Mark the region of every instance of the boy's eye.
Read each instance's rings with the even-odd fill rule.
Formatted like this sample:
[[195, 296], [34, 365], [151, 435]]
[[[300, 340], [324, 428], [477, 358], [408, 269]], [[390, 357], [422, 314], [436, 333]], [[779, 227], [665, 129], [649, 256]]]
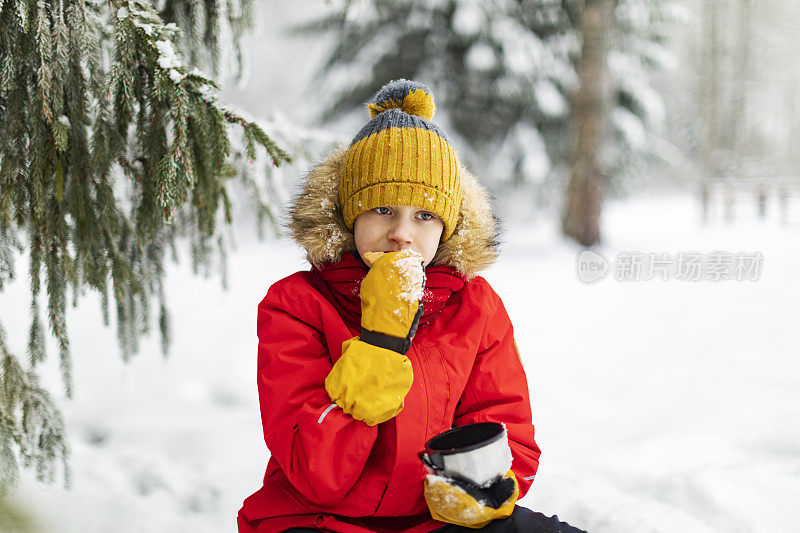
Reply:
[[391, 210], [387, 207], [378, 207], [374, 209], [375, 212], [382, 215], [387, 215], [391, 213]]
[[423, 212], [416, 215], [422, 220], [432, 220], [436, 218], [436, 215], [433, 214], [428, 212]]

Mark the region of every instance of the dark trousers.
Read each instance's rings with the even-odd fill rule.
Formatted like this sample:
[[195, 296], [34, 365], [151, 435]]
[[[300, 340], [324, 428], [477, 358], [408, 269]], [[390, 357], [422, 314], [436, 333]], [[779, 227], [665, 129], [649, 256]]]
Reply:
[[[516, 506], [512, 515], [504, 519], [495, 520], [480, 530], [491, 533], [514, 533], [518, 532], [531, 533], [586, 533], [585, 531], [558, 520], [558, 516], [548, 517], [541, 513], [535, 512], [523, 507]], [[433, 531], [432, 533], [464, 533], [473, 532], [478, 530], [461, 526], [447, 525]], [[305, 528], [293, 528], [284, 533], [315, 533], [320, 530]]]
[[[479, 530], [491, 533], [514, 533], [518, 532], [533, 533], [586, 533], [585, 531], [560, 521], [556, 515], [550, 517], [523, 507], [515, 506], [514, 512], [508, 518], [495, 520]], [[432, 531], [432, 533], [465, 533], [477, 530], [450, 524]]]

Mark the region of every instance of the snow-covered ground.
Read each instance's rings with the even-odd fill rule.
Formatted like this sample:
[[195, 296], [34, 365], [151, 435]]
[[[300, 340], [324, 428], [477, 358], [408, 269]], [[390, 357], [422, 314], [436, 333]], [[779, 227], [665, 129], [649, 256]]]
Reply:
[[[693, 198], [680, 195], [609, 202], [604, 217], [605, 245], [598, 251], [612, 263], [608, 277], [590, 285], [581, 282], [575, 272], [579, 248], [560, 239], [550, 221], [508, 223], [501, 261], [485, 275], [504, 300], [512, 318], [530, 384], [538, 442], [544, 451], [538, 477], [522, 504], [597, 532], [745, 532], [800, 531], [794, 511], [800, 498], [800, 369], [797, 328], [800, 308], [800, 227], [747, 216], [732, 224], [701, 225]], [[74, 356], [75, 399], [61, 400], [71, 437], [72, 488], [37, 484], [27, 472], [12, 498], [33, 513], [37, 532], [235, 532], [235, 515], [243, 499], [259, 487], [268, 455], [262, 439], [255, 382], [255, 307], [272, 282], [304, 267], [302, 252], [287, 240], [243, 243], [230, 258], [229, 291], [222, 291], [219, 280], [194, 278], [185, 266], [170, 269], [168, 289], [175, 337], [170, 357], [162, 359], [156, 338], [144, 343], [141, 355], [125, 365], [118, 355], [114, 329], [102, 327], [97, 299], [86, 297], [68, 316]], [[718, 251], [763, 253], [762, 272], [758, 281], [615, 281], [612, 262], [618, 252], [669, 253]], [[28, 295], [25, 284], [17, 281], [0, 296], [3, 322], [15, 353], [24, 355]], [[60, 391], [55, 351], [51, 349], [45, 377], [50, 390]]]

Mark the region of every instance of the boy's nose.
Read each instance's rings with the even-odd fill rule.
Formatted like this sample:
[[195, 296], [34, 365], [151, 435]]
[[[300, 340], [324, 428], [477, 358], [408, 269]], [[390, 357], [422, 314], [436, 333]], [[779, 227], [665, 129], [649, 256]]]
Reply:
[[398, 243], [402, 247], [412, 243], [413, 239], [410, 225], [405, 221], [397, 221], [391, 228], [388, 234], [388, 239], [393, 242]]

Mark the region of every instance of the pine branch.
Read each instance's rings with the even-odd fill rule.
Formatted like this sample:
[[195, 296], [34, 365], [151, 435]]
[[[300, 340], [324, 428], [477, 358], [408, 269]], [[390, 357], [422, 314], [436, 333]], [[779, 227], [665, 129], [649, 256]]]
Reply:
[[241, 81], [245, 76], [246, 57], [240, 43], [242, 36], [253, 27], [253, 3], [249, 0], [167, 0], [158, 15], [164, 22], [176, 24], [182, 31], [176, 42], [184, 57], [188, 58], [188, 63], [207, 71], [221, 79], [234, 78]]
[[[139, 339], [150, 332], [152, 300], [158, 303], [157, 322], [165, 355], [169, 345], [169, 314], [164, 293], [165, 251], [184, 237], [191, 244], [193, 266], [206, 268], [216, 256], [223, 265], [226, 246], [216, 221], [232, 222], [228, 183], [238, 173], [229, 138], [237, 131], [248, 140], [247, 161], [255, 161], [261, 149], [276, 167], [290, 158], [256, 122], [223, 106], [216, 98], [217, 84], [181, 58], [188, 36], [207, 35], [214, 39], [191, 38], [191, 54], [198, 57], [206, 42], [214, 41], [209, 57], [223, 60], [225, 40], [214, 35], [231, 27], [235, 39], [247, 27], [250, 14], [249, 0], [191, 3], [175, 0], [166, 4], [195, 22], [187, 32], [163, 20], [147, 0], [0, 0], [0, 288], [14, 277], [14, 253], [27, 248], [31, 295], [27, 372], [2, 346], [4, 370], [1, 377], [3, 435], [14, 435], [2, 441], [0, 462], [17, 465], [17, 459], [46, 479], [63, 443], [63, 428], [56, 408], [35, 382], [36, 367], [45, 360], [45, 328], [57, 341], [62, 379], [67, 396], [72, 395], [71, 358], [66, 313], [71, 294], [73, 307], [86, 288], [101, 293], [105, 324], [110, 306], [115, 305], [119, 346], [124, 360], [138, 352]], [[200, 3], [211, 8], [205, 15], [198, 11]]]
[[39, 386], [37, 376], [30, 371], [26, 372], [8, 349], [5, 340], [5, 331], [0, 323], [0, 496], [17, 481], [19, 474], [18, 457], [24, 467], [33, 469], [39, 481], [53, 481], [55, 474], [55, 463], [61, 462], [65, 480], [69, 480], [69, 471], [67, 461], [69, 451], [67, 446], [63, 420], [57, 408], [47, 392]]

